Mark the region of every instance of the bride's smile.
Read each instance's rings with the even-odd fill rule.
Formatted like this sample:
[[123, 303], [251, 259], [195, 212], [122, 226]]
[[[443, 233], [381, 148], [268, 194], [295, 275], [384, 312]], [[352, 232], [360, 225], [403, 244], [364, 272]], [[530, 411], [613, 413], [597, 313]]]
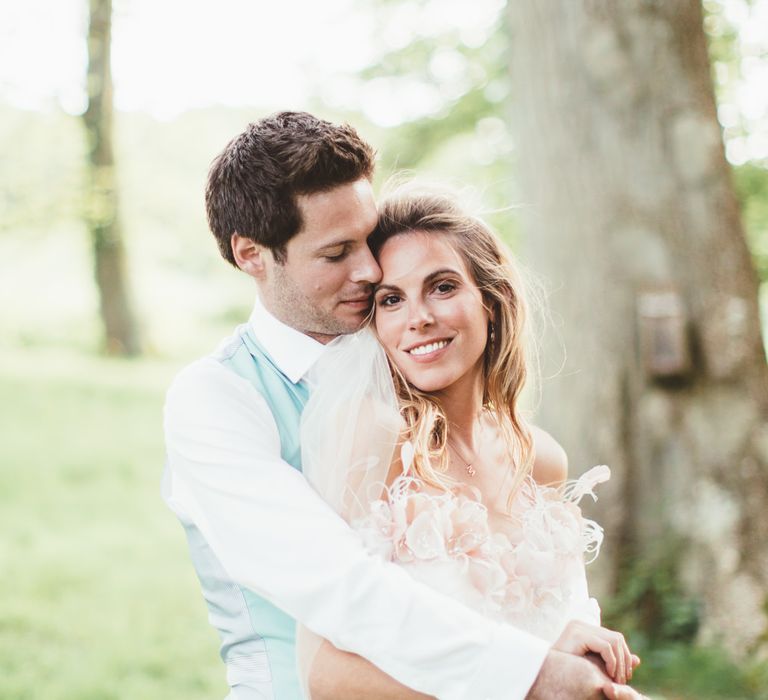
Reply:
[[394, 362], [409, 382], [422, 391], [440, 391], [460, 382], [472, 387], [482, 375], [482, 359], [486, 344], [489, 318], [481, 293], [471, 276], [461, 255], [454, 247], [451, 236], [432, 233], [409, 232], [394, 236], [383, 245], [379, 255], [382, 279], [375, 292], [375, 325], [378, 336]]

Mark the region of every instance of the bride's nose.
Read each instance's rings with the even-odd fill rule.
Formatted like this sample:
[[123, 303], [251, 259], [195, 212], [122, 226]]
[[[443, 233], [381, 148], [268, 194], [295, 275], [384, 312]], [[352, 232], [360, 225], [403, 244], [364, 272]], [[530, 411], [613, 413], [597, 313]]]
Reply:
[[410, 330], [420, 330], [433, 324], [434, 319], [428, 305], [419, 301], [409, 303], [409, 311], [408, 324]]

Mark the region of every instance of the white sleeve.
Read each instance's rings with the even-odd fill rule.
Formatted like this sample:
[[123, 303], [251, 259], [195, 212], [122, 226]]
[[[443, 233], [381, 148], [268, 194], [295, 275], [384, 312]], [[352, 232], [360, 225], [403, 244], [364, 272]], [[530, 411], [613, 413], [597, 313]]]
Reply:
[[211, 359], [193, 364], [178, 376], [166, 397], [165, 426], [168, 463], [166, 498], [171, 508], [196, 524], [232, 580], [260, 595], [339, 648], [360, 654], [402, 683], [443, 700], [504, 700], [524, 698], [536, 677], [550, 646], [544, 641], [509, 626], [490, 621], [457, 602], [413, 581], [401, 568], [367, 554], [357, 534], [313, 491], [300, 472], [281, 460], [279, 434], [265, 400], [252, 385]]
[[571, 581], [571, 596], [568, 613], [566, 617], [567, 620], [579, 620], [593, 625], [600, 626], [601, 622], [601, 610], [597, 600], [589, 595], [585, 566], [582, 560], [573, 564], [573, 573]]

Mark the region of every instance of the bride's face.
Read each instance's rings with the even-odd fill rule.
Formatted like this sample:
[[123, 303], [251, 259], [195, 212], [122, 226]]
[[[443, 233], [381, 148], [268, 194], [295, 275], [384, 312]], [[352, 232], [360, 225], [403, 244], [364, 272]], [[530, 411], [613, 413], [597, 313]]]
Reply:
[[489, 318], [481, 295], [463, 259], [446, 235], [417, 232], [393, 236], [382, 247], [379, 254], [382, 279], [375, 292], [375, 327], [381, 342], [398, 368], [412, 385], [425, 392], [439, 392], [463, 380], [476, 381], [481, 375]]

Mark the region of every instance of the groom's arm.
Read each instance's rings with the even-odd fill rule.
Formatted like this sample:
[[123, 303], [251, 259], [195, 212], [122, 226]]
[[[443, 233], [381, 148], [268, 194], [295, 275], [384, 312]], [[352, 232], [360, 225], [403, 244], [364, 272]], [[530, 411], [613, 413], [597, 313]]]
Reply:
[[195, 363], [178, 377], [168, 394], [165, 418], [168, 465], [168, 505], [194, 522], [231, 578], [271, 602], [340, 649], [356, 652], [405, 685], [445, 700], [480, 698], [491, 700], [522, 699], [532, 685], [548, 651], [548, 644], [530, 635], [484, 618], [456, 601], [412, 580], [404, 570], [366, 552], [357, 534], [314, 491], [300, 473], [281, 459], [278, 429], [264, 399], [253, 386], [211, 359]]
[[[411, 700], [435, 700], [431, 697], [410, 689], [384, 673], [362, 657], [338, 650], [325, 640], [318, 651], [309, 681], [311, 700]], [[629, 686], [615, 683], [608, 677], [601, 659], [592, 655], [580, 657], [550, 649], [536, 680], [524, 700], [649, 700]]]

